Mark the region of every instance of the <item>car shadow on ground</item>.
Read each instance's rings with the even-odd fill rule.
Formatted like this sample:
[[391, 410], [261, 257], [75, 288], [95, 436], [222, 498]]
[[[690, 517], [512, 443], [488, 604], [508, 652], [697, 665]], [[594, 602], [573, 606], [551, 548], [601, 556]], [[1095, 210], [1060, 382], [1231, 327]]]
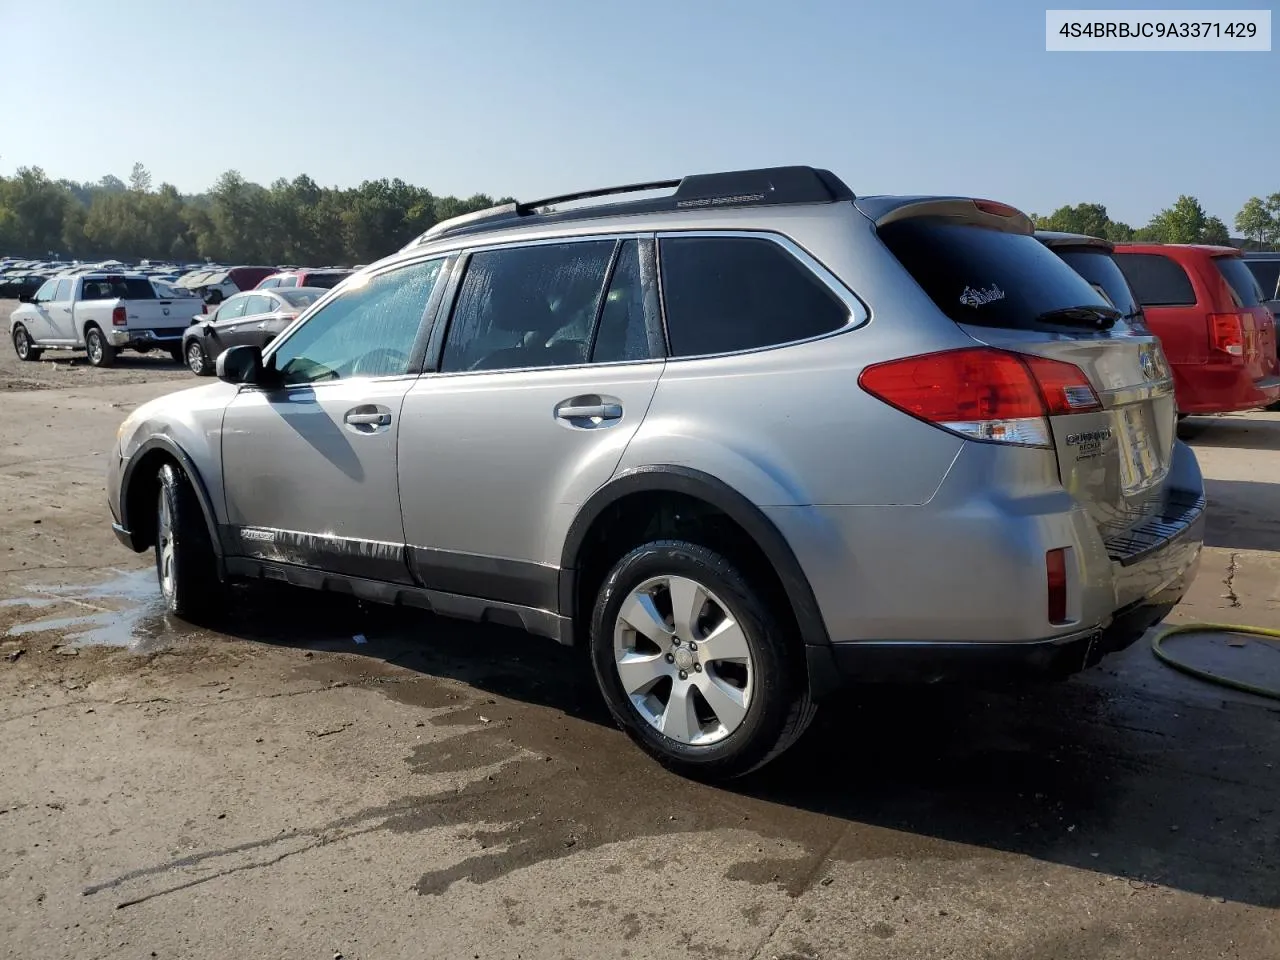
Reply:
[[1254, 416], [1221, 416], [1217, 417], [1189, 417], [1178, 424], [1178, 437], [1194, 447], [1208, 447], [1262, 450], [1280, 450], [1280, 419], [1265, 419]]
[[[728, 875], [778, 884], [794, 894], [820, 879], [831, 862], [885, 858], [980, 858], [982, 848], [1090, 870], [1126, 894], [1155, 883], [1206, 896], [1280, 908], [1280, 833], [1276, 816], [1280, 723], [1263, 702], [1224, 702], [1214, 689], [1164, 671], [1140, 644], [1068, 682], [1016, 689], [852, 687], [824, 705], [812, 729], [790, 752], [754, 775], [717, 787], [678, 779], [647, 760], [616, 731], [596, 689], [585, 655], [503, 627], [469, 624], [337, 597], [276, 588], [250, 591], [222, 630], [254, 642], [359, 655], [429, 676], [459, 681], [488, 697], [477, 710], [501, 722], [460, 733], [433, 761], [429, 747], [414, 748], [420, 770], [476, 768], [511, 749], [572, 762], [572, 773], [551, 776], [535, 763], [525, 793], [474, 792], [469, 808], [460, 798], [456, 822], [529, 818], [558, 804], [581, 838], [595, 838], [596, 845], [668, 829], [749, 828], [805, 847], [807, 855], [733, 866]], [[432, 891], [465, 875], [477, 883], [520, 865], [516, 853], [502, 854], [496, 842], [487, 852], [422, 883]], [[566, 855], [562, 842], [531, 838], [513, 827], [508, 845], [524, 859]], [[388, 695], [414, 702], [402, 685], [387, 684]], [[433, 800], [431, 824], [445, 815]], [[528, 811], [511, 797], [528, 797]]]
[[[155, 350], [142, 354], [130, 352], [117, 354], [112, 365], [115, 368], [135, 370], [155, 370], [159, 368], [166, 368], [176, 372], [185, 368], [184, 364], [174, 360], [166, 350]], [[58, 351], [43, 354], [39, 362], [68, 367], [81, 368], [91, 368], [88, 358], [82, 354]]]
[[1270, 482], [1206, 479], [1204, 483], [1208, 502], [1206, 514], [1205, 542], [1207, 546], [1247, 550], [1280, 551], [1280, 483]]

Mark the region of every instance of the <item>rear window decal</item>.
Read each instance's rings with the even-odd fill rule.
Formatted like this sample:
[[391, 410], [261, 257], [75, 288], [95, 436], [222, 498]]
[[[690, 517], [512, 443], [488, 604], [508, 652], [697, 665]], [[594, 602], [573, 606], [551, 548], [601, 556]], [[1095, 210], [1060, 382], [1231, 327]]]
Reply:
[[1005, 299], [1006, 294], [998, 285], [994, 284], [986, 289], [981, 288], [975, 289], [967, 285], [959, 298], [961, 304], [975, 308], [990, 303]]

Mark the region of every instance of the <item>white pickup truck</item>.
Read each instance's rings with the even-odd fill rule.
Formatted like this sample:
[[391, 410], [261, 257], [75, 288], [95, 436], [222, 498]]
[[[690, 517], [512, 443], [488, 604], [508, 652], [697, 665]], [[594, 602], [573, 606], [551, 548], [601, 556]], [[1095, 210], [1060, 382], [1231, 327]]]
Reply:
[[177, 291], [158, 287], [146, 275], [122, 273], [89, 273], [80, 275], [67, 274], [50, 279], [33, 294], [22, 297], [23, 303], [10, 317], [10, 336], [20, 360], [37, 360], [45, 349], [84, 349], [93, 366], [110, 366], [121, 348], [145, 353], [157, 348], [171, 353], [177, 362], [182, 362], [182, 334], [194, 317], [203, 311], [203, 304], [198, 297], [161, 295]]

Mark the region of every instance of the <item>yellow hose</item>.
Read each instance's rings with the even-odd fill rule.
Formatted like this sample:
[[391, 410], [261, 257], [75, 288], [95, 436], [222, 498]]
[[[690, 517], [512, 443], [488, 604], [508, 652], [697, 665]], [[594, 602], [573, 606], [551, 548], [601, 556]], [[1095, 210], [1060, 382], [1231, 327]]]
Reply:
[[1183, 673], [1214, 684], [1271, 699], [1280, 700], [1280, 689], [1269, 688], [1222, 676], [1175, 659], [1161, 647], [1163, 642], [1171, 636], [1190, 633], [1235, 633], [1260, 637], [1271, 640], [1280, 640], [1280, 630], [1249, 626], [1211, 623], [1189, 623], [1167, 626], [1159, 630], [1152, 639], [1151, 646], [1154, 655], [1165, 664]]

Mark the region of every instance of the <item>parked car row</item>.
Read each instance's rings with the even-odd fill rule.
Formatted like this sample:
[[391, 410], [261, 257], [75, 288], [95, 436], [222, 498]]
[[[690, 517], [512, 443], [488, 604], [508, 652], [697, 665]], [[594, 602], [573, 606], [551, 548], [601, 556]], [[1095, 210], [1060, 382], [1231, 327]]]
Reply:
[[[126, 269], [117, 260], [95, 265], [19, 262], [16, 270], [40, 269], [39, 273], [15, 273], [11, 281], [0, 275], [0, 295], [10, 293], [23, 304], [10, 316], [10, 338], [20, 359], [37, 360], [48, 350], [84, 349], [94, 366], [110, 366], [121, 349], [145, 353], [161, 348], [199, 375], [211, 373], [216, 356], [229, 344], [252, 342], [263, 348], [306, 305], [353, 273], [347, 268], [300, 268], [204, 266], [178, 274], [162, 266], [149, 265], [144, 269]], [[245, 293], [261, 289], [261, 294], [251, 298]], [[188, 325], [197, 325], [184, 337]]]
[[1195, 453], [1177, 438], [1175, 413], [1201, 389], [1191, 370], [1170, 371], [1156, 327], [1200, 323], [1200, 351], [1248, 383], [1211, 393], [1262, 402], [1275, 350], [1223, 253], [1205, 249], [1193, 269], [1175, 248], [1157, 249], [1186, 275], [1197, 306], [1170, 320], [1142, 300], [1130, 253], [1093, 238], [1041, 234], [1017, 208], [980, 198], [857, 196], [830, 171], [797, 167], [712, 174], [631, 187], [503, 206], [439, 224], [402, 250], [320, 297], [266, 346], [230, 344], [215, 361], [219, 381], [150, 402], [128, 415], [109, 454], [108, 493], [116, 536], [134, 551], [153, 550], [161, 591], [171, 614], [194, 617], [221, 609], [224, 582], [275, 580], [506, 625], [586, 648], [608, 709], [639, 746], [678, 771], [701, 777], [738, 775], [771, 761], [800, 737], [820, 701], [852, 682], [1068, 675], [1130, 645], [1171, 610], [1197, 574], [1207, 503]]
[[1274, 263], [1280, 273], [1280, 257], [1250, 259], [1234, 248], [1207, 245], [1113, 244], [1102, 239], [1041, 231], [1036, 235], [1075, 269], [1132, 322], [1143, 325], [1158, 337], [1173, 374], [1179, 417], [1249, 410], [1271, 406], [1280, 401], [1280, 363], [1277, 359], [1276, 319], [1259, 284], [1258, 268]]

